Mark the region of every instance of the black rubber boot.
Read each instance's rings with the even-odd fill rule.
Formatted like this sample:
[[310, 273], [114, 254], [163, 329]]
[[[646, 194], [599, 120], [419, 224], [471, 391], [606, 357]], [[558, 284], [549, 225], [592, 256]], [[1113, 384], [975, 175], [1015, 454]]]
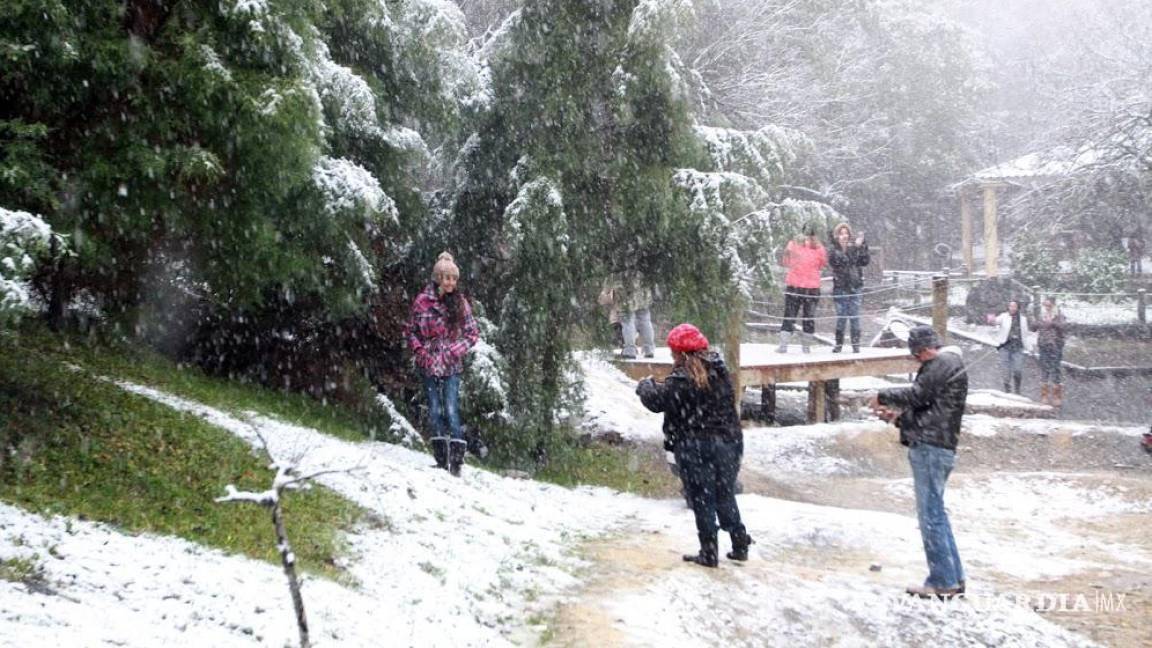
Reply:
[[432, 437], [430, 441], [437, 468], [448, 469], [449, 441], [447, 437]]
[[1022, 375], [1017, 374], [1013, 376], [1013, 380], [1014, 390], [1016, 394], [1021, 394], [1021, 389]]
[[712, 534], [708, 537], [700, 536], [700, 543], [701, 547], [698, 554], [684, 554], [682, 559], [686, 562], [691, 562], [706, 567], [710, 567], [714, 568], [718, 566], [718, 547], [716, 534]]
[[450, 441], [449, 454], [449, 472], [454, 476], [460, 476], [461, 467], [463, 464], [467, 445], [465, 440], [461, 439], [453, 439]]
[[835, 344], [832, 349], [832, 353], [840, 353], [843, 347], [844, 333], [842, 330], [837, 330], [835, 333]]
[[728, 559], [736, 561], [748, 561], [748, 550], [750, 545], [755, 542], [745, 531], [739, 534], [735, 533], [731, 533], [732, 551], [726, 554]]

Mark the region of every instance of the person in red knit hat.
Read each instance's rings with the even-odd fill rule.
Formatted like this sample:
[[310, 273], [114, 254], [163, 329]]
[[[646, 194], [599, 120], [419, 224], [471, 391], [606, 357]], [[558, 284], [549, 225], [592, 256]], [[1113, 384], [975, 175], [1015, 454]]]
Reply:
[[686, 494], [693, 508], [700, 545], [699, 553], [685, 555], [683, 560], [707, 567], [718, 566], [718, 528], [727, 531], [731, 536], [732, 550], [726, 557], [740, 561], [747, 561], [749, 545], [753, 542], [742, 521], [735, 497], [736, 482], [743, 451], [743, 438], [735, 403], [731, 377], [719, 354], [709, 351], [709, 341], [697, 327], [686, 323], [674, 327], [666, 339], [674, 360], [673, 370], [662, 384], [648, 377], [638, 384], [637, 393], [645, 407], [664, 416], [665, 449], [674, 452]]

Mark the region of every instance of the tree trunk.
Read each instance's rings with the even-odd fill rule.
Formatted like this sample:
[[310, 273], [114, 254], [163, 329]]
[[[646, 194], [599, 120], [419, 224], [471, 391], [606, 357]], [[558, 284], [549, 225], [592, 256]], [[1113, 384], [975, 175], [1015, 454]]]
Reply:
[[277, 544], [285, 574], [288, 580], [299, 630], [301, 648], [310, 648], [309, 631], [300, 586], [295, 567], [295, 556], [291, 549], [284, 526], [280, 502], [281, 492], [277, 492], [277, 500], [271, 507], [273, 522], [275, 529]]

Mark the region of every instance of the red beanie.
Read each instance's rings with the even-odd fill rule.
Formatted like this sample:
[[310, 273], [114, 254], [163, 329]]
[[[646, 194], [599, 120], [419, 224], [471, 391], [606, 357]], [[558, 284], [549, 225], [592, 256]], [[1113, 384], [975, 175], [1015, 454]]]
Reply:
[[693, 325], [688, 323], [683, 323], [673, 328], [668, 335], [667, 340], [667, 344], [672, 351], [681, 352], [693, 352], [707, 349], [709, 345], [707, 338], [702, 334], [700, 330]]

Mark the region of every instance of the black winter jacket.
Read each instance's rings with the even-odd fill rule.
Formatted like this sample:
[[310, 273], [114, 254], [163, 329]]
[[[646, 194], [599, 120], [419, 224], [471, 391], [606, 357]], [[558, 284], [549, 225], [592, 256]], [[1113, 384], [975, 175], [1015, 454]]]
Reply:
[[673, 450], [679, 440], [716, 437], [731, 441], [742, 441], [742, 433], [735, 405], [733, 388], [729, 373], [719, 354], [711, 353], [707, 358], [709, 381], [709, 390], [698, 389], [683, 367], [678, 367], [660, 384], [650, 378], [640, 381], [636, 390], [644, 406], [654, 412], [665, 414], [663, 429], [666, 449]]
[[829, 246], [829, 262], [833, 275], [833, 294], [853, 294], [859, 292], [863, 285], [862, 268], [870, 263], [870, 253], [866, 243], [860, 246], [850, 245], [846, 249], [841, 249], [838, 244], [834, 243]]
[[912, 386], [905, 388], [896, 388], [881, 390], [878, 396], [880, 404], [904, 409], [896, 422], [901, 432], [901, 442], [907, 445], [915, 441], [952, 450], [956, 450], [968, 389], [968, 380], [963, 361], [958, 352], [945, 347], [937, 357], [922, 364]]

